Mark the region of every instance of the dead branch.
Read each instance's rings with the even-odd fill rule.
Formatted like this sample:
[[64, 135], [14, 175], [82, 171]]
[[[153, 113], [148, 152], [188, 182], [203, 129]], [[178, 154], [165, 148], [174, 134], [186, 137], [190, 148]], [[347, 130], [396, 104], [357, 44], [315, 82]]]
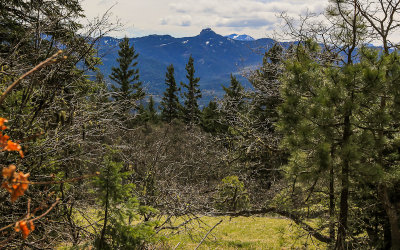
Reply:
[[36, 71], [37, 71], [47, 66], [57, 62], [60, 61], [56, 58], [62, 53], [62, 50], [59, 50], [59, 51], [44, 61], [40, 63], [29, 71], [24, 74], [11, 84], [0, 97], [0, 105], [2, 104], [4, 100], [11, 90], [19, 84], [22, 80]]
[[200, 242], [195, 249], [196, 250], [197, 250], [207, 237], [217, 226], [223, 222], [222, 218], [221, 220], [210, 229]]

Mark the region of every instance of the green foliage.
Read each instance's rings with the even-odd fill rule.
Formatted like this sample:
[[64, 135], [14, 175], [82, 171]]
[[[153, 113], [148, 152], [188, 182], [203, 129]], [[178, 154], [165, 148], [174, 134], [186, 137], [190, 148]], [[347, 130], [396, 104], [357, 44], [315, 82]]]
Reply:
[[203, 110], [201, 114], [201, 125], [204, 130], [205, 131], [214, 134], [221, 133], [226, 131], [226, 125], [222, 125], [222, 115], [218, 108], [218, 104], [214, 101], [210, 101], [208, 105]]
[[154, 101], [153, 96], [150, 96], [149, 98], [149, 102], [147, 106], [148, 115], [149, 119], [149, 121], [153, 123], [157, 123], [158, 121], [158, 115], [156, 110]]
[[[129, 44], [129, 40], [126, 36], [119, 44], [120, 49], [118, 52], [119, 58], [116, 60], [119, 64], [119, 68], [113, 67], [110, 77], [118, 86], [112, 86], [112, 90], [115, 92], [113, 96], [116, 101], [136, 101], [142, 99], [145, 95], [145, 94], [141, 86], [142, 84], [139, 80], [139, 69], [136, 68], [138, 63], [137, 61], [138, 55], [135, 50], [133, 44], [131, 47]], [[132, 107], [125, 107], [125, 109], [129, 111]], [[127, 103], [123, 104], [127, 106]]]
[[[399, 89], [393, 86], [393, 77], [399, 77], [399, 55], [395, 52], [389, 55], [382, 54], [370, 49], [362, 48], [359, 53], [359, 62], [338, 66], [316, 59], [321, 51], [313, 42], [298, 46], [296, 57], [286, 62], [286, 73], [283, 81], [282, 94], [284, 101], [280, 108], [280, 119], [279, 128], [284, 136], [283, 145], [291, 152], [287, 169], [290, 177], [297, 181], [297, 188], [313, 190], [316, 185], [327, 193], [325, 199], [331, 194], [335, 195], [333, 188], [339, 179], [341, 200], [340, 207], [341, 213], [358, 214], [358, 217], [349, 217], [349, 227], [345, 231], [354, 237], [364, 230], [379, 233], [369, 226], [371, 214], [381, 214], [383, 208], [379, 205], [365, 209], [364, 213], [360, 211], [360, 207], [366, 206], [365, 199], [369, 199], [369, 203], [385, 202], [375, 195], [370, 194], [371, 190], [386, 180], [382, 177], [391, 172], [392, 166], [398, 166], [399, 155], [397, 150], [393, 150], [393, 144], [397, 135], [396, 127], [400, 125], [398, 115], [400, 110], [396, 102]], [[376, 226], [384, 227], [385, 222], [381, 219], [375, 220]], [[339, 216], [338, 223], [343, 224], [343, 216]], [[348, 196], [349, 190], [354, 190], [356, 194]], [[374, 238], [375, 245], [380, 243]], [[312, 194], [314, 198], [318, 195]]]
[[284, 60], [286, 55], [279, 44], [275, 44], [265, 55], [263, 59], [263, 65], [258, 69], [249, 73], [249, 80], [254, 88], [245, 92], [236, 78], [232, 74], [230, 86], [224, 88], [225, 94], [221, 104], [222, 118], [223, 124], [227, 127], [224, 136], [225, 141], [230, 153], [230, 160], [235, 164], [229, 164], [235, 174], [239, 175], [244, 179], [251, 179], [251, 185], [249, 185], [249, 192], [253, 194], [260, 193], [255, 196], [254, 202], [262, 204], [264, 195], [271, 187], [273, 183], [282, 178], [281, 172], [278, 170], [286, 161], [286, 152], [279, 147], [281, 136], [275, 129], [278, 118], [277, 107], [281, 101], [279, 89], [281, 84], [280, 77], [284, 69]]
[[223, 125], [224, 132], [228, 132], [229, 134], [228, 128], [237, 125], [238, 117], [240, 117], [241, 113], [244, 113], [247, 107], [247, 101], [243, 86], [239, 82], [236, 77], [231, 74], [231, 78], [230, 85], [227, 87], [223, 86], [223, 89], [225, 92], [224, 96], [221, 102], [221, 122]]
[[174, 119], [178, 119], [181, 108], [177, 94], [178, 89], [177, 86], [174, 75], [174, 67], [172, 64], [167, 67], [167, 71], [165, 81], [165, 85], [166, 83], [167, 87], [164, 93], [162, 100], [160, 104], [161, 114], [162, 119], [167, 122], [169, 123]]
[[149, 99], [148, 104], [145, 106], [142, 104], [139, 105], [138, 110], [138, 115], [137, 119], [136, 119], [138, 123], [142, 123], [145, 124], [149, 123], [153, 124], [157, 124], [159, 121], [160, 120], [159, 115], [156, 110], [154, 101], [153, 96], [150, 96]]
[[244, 102], [244, 88], [233, 74], [230, 75], [231, 79], [229, 87], [227, 87], [223, 86], [223, 90], [225, 91], [224, 100], [225, 101], [227, 106], [226, 109], [230, 111], [237, 111], [235, 112], [242, 110], [245, 103]]
[[[95, 55], [94, 43], [98, 38], [96, 34], [99, 27], [82, 32], [83, 25], [78, 22], [83, 19], [83, 11], [78, 0], [63, 1], [1, 1], [0, 6], [0, 87], [1, 93], [16, 79], [55, 53], [62, 47], [63, 52], [56, 61], [34, 72], [13, 89], [2, 104], [2, 116], [10, 120], [10, 130], [6, 133], [20, 141], [26, 156], [15, 163], [20, 171], [29, 172], [36, 182], [47, 182], [53, 180], [60, 181], [92, 174], [96, 171], [92, 164], [103, 155], [98, 143], [88, 141], [98, 135], [97, 130], [92, 128], [88, 120], [95, 123], [100, 121], [98, 99], [104, 96], [99, 84], [88, 79], [88, 69], [93, 70], [100, 61]], [[31, 212], [37, 212], [35, 216], [44, 212], [44, 204], [50, 205], [59, 197], [62, 203], [46, 215], [49, 219], [39, 225], [30, 236], [31, 248], [54, 248], [54, 242], [66, 236], [74, 244], [79, 244], [81, 231], [71, 219], [72, 207], [88, 198], [88, 181], [77, 181], [79, 182], [30, 186], [26, 198], [30, 200]], [[0, 221], [2, 227], [15, 222], [27, 209], [26, 201], [16, 207], [3, 202], [0, 206], [1, 213], [8, 216], [1, 216]], [[10, 233], [1, 235], [2, 248], [23, 248], [26, 241], [19, 237], [10, 237]], [[2, 164], [8, 164], [11, 159], [1, 152]]]
[[134, 195], [134, 184], [128, 183], [126, 179], [132, 174], [123, 170], [123, 163], [113, 161], [113, 156], [114, 152], [104, 158], [104, 167], [99, 176], [95, 179], [94, 184], [96, 188], [96, 192], [99, 194], [98, 198], [99, 204], [105, 209], [99, 212], [99, 216], [105, 219], [101, 233], [95, 241], [95, 246], [99, 249], [118, 249], [122, 247], [127, 247], [131, 249], [138, 248], [149, 242], [156, 240], [154, 229], [157, 223], [153, 221], [147, 221], [134, 225], [131, 224], [133, 219], [138, 219], [138, 215], [145, 215], [149, 213], [157, 213], [156, 210], [150, 207], [141, 207]]
[[261, 123], [269, 129], [269, 130], [274, 131], [278, 116], [277, 108], [281, 102], [281, 98], [279, 90], [281, 83], [280, 78], [284, 69], [284, 56], [282, 45], [276, 43], [264, 54], [262, 66], [254, 72], [250, 79], [250, 81], [256, 90], [252, 95], [251, 112], [257, 122]]
[[218, 190], [216, 197], [216, 206], [219, 210], [226, 211], [237, 211], [249, 208], [250, 204], [249, 201], [249, 197], [246, 189], [243, 182], [239, 180], [238, 176], [228, 176], [222, 179], [222, 183], [219, 185]]
[[198, 83], [201, 79], [195, 76], [194, 60], [192, 56], [190, 56], [187, 64], [186, 65], [186, 70], [187, 72], [186, 77], [188, 80], [187, 84], [181, 82], [182, 86], [188, 90], [183, 94], [184, 98], [184, 104], [182, 108], [184, 121], [188, 124], [198, 124], [200, 121], [200, 110], [198, 105], [198, 101], [202, 96]]
[[[136, 249], [143, 248], [146, 244], [151, 243], [157, 242], [161, 238], [155, 236], [155, 232], [154, 228], [157, 226], [157, 222], [147, 222], [132, 226], [133, 225], [126, 225], [125, 223], [121, 223], [115, 222], [112, 227], [110, 227], [108, 232], [112, 239], [112, 243], [109, 245], [112, 247], [108, 249]], [[105, 249], [104, 247], [99, 249]]]

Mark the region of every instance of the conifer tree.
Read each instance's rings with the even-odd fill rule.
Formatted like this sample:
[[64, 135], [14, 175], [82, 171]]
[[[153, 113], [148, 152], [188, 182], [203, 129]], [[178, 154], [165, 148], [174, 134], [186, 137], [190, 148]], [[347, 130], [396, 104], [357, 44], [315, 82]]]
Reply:
[[222, 124], [221, 115], [220, 111], [218, 110], [218, 106], [217, 102], [214, 101], [210, 101], [207, 107], [204, 108], [201, 114], [201, 125], [203, 129], [207, 132], [214, 133], [224, 132], [226, 129], [226, 125]]
[[169, 123], [174, 119], [179, 117], [180, 105], [178, 97], [176, 93], [179, 90], [176, 83], [174, 75], [174, 67], [172, 64], [167, 67], [167, 71], [165, 81], [166, 86], [167, 84], [167, 88], [165, 92], [160, 105], [161, 109], [161, 115], [163, 120]]
[[237, 79], [232, 73], [230, 77], [231, 77], [230, 86], [228, 87], [223, 86], [223, 90], [225, 91], [224, 100], [225, 101], [227, 106], [226, 108], [229, 110], [237, 111], [243, 108], [244, 102], [244, 92], [243, 94], [244, 89], [243, 87]]
[[252, 100], [252, 113], [258, 121], [263, 123], [267, 122], [266, 127], [267, 125], [272, 132], [274, 129], [274, 124], [278, 118], [277, 107], [281, 102], [281, 98], [279, 90], [281, 84], [279, 79], [280, 79], [283, 69], [283, 51], [281, 45], [275, 43], [265, 54], [263, 58], [263, 63], [261, 68], [255, 71], [250, 80], [256, 91], [253, 93]]
[[227, 143], [233, 152], [241, 152], [239, 159], [236, 154], [232, 154], [232, 158], [246, 163], [248, 174], [254, 176], [257, 181], [258, 190], [267, 189], [278, 179], [282, 178], [281, 173], [271, 170], [278, 168], [285, 163], [286, 153], [279, 148], [280, 135], [275, 132], [275, 128], [278, 115], [276, 109], [279, 103], [280, 96], [279, 91], [280, 82], [279, 77], [283, 67], [283, 57], [280, 45], [275, 45], [264, 55], [262, 67], [250, 73], [248, 78], [254, 89], [245, 92], [234, 77], [231, 78], [231, 86], [228, 88], [224, 88], [226, 93], [224, 97], [222, 106], [224, 123], [227, 127], [226, 134]]
[[[223, 124], [222, 128], [227, 131], [228, 127], [236, 126], [238, 119], [239, 113], [243, 111], [246, 103], [245, 96], [244, 88], [233, 74], [231, 74], [230, 78], [230, 84], [228, 87], [222, 86], [225, 93], [223, 98], [221, 102], [220, 112], [221, 124]], [[207, 110], [203, 110], [203, 112]]]
[[157, 123], [159, 118], [158, 117], [155, 106], [155, 103], [152, 95], [151, 97], [150, 95], [149, 99], [149, 103], [147, 105], [145, 112], [145, 121], [148, 122], [153, 123]]
[[156, 124], [159, 120], [159, 117], [156, 110], [154, 101], [153, 96], [150, 95], [147, 105], [145, 105], [142, 103], [139, 104], [138, 109], [138, 116], [136, 117], [135, 124], [139, 125], [142, 124], [146, 125], [146, 128], [148, 128], [148, 123]]
[[[393, 186], [400, 181], [394, 173], [399, 160], [398, 147], [394, 146], [398, 132], [394, 128], [399, 126], [400, 109], [397, 101], [399, 89], [394, 80], [400, 76], [400, 58], [396, 52], [386, 55], [370, 49], [362, 48], [357, 52], [358, 62], [338, 66], [318, 59], [323, 57], [317, 53], [322, 50], [314, 43], [298, 45], [296, 59], [286, 61], [286, 71], [282, 92], [284, 101], [280, 107], [280, 130], [284, 135], [284, 144], [290, 153], [290, 157], [287, 170], [298, 183], [299, 197], [301, 192], [300, 185], [309, 190], [317, 188], [327, 194], [325, 198], [329, 203], [330, 229], [328, 242], [337, 249], [347, 249], [349, 242], [355, 243], [358, 232], [365, 230], [369, 231], [371, 246], [384, 246], [383, 242], [388, 240], [395, 250], [399, 244], [398, 218], [395, 213], [386, 212], [392, 231], [380, 239], [382, 233], [373, 228], [384, 228], [387, 219], [378, 216], [391, 208], [380, 208], [379, 202], [390, 204], [397, 199], [393, 196], [390, 201], [385, 194], [383, 183], [394, 190], [399, 189]], [[351, 203], [366, 205], [370, 203], [377, 203], [373, 207], [363, 208], [362, 212]], [[320, 194], [311, 194], [308, 203], [315, 197], [321, 198]], [[375, 214], [374, 222], [375, 226], [371, 226], [371, 213]], [[338, 207], [339, 212], [335, 213], [335, 200], [339, 202]], [[385, 97], [386, 105], [382, 107], [381, 97]], [[383, 139], [379, 139], [380, 130], [384, 130]], [[369, 198], [369, 203], [364, 202], [365, 197]], [[359, 225], [360, 221], [365, 221], [365, 225]], [[383, 149], [385, 154], [378, 155]], [[336, 194], [341, 199], [335, 199]], [[352, 214], [357, 214], [356, 219]]]
[[183, 118], [187, 124], [195, 124], [199, 123], [200, 119], [200, 110], [198, 104], [198, 99], [202, 97], [201, 91], [200, 91], [198, 82], [200, 81], [200, 78], [195, 76], [194, 60], [191, 55], [186, 65], [186, 69], [187, 73], [186, 77], [188, 80], [187, 84], [181, 82], [182, 86], [188, 90], [184, 94], [184, 99], [185, 97], [183, 109]]
[[137, 224], [131, 224], [132, 220], [146, 213], [156, 213], [156, 210], [147, 206], [141, 206], [134, 194], [134, 184], [130, 183], [126, 181], [131, 173], [123, 171], [123, 164], [114, 160], [116, 157], [116, 152], [111, 150], [111, 153], [104, 158], [104, 166], [99, 176], [95, 178], [94, 183], [99, 193], [98, 200], [99, 204], [104, 208], [99, 211], [99, 217], [103, 218], [101, 231], [95, 242], [96, 249], [119, 249], [123, 248], [134, 249], [140, 248], [146, 242], [156, 240], [154, 231], [155, 221], [148, 221]]
[[155, 104], [154, 101], [153, 96], [150, 96], [149, 100], [148, 109], [149, 116], [150, 120], [151, 121], [155, 122], [157, 119], [157, 113], [155, 108]]
[[129, 112], [133, 107], [129, 105], [133, 101], [142, 100], [145, 95], [144, 90], [143, 92], [142, 84], [139, 80], [139, 69], [136, 68], [138, 63], [137, 61], [138, 55], [135, 51], [134, 46], [129, 46], [129, 40], [126, 36], [119, 44], [119, 49], [118, 53], [119, 57], [116, 61], [119, 63], [119, 67], [112, 67], [112, 72], [109, 77], [118, 85], [116, 86], [112, 86], [112, 90], [115, 92], [113, 96], [117, 102], [119, 102], [124, 105], [123, 110]]

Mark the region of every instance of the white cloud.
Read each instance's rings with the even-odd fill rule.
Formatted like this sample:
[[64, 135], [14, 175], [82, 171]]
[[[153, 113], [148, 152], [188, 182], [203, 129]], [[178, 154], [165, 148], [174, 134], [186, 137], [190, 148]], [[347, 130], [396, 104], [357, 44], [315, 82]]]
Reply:
[[252, 36], [256, 38], [264, 37], [268, 35], [267, 33], [277, 28], [280, 20], [275, 16], [281, 12], [286, 12], [291, 16], [297, 16], [308, 11], [318, 13], [322, 12], [328, 3], [328, 0], [149, 0], [143, 1], [121, 0], [84, 0], [82, 4], [88, 18], [100, 15], [113, 5], [112, 13], [120, 19], [126, 26], [125, 30], [113, 35], [120, 36], [140, 36], [150, 34], [170, 34], [177, 37], [190, 36], [198, 34], [202, 28], [210, 27], [218, 33], [224, 35], [241, 32]]
[[171, 15], [161, 19], [160, 23], [163, 25], [172, 26], [191, 26], [192, 20], [192, 19], [191, 15], [183, 14], [179, 15]]

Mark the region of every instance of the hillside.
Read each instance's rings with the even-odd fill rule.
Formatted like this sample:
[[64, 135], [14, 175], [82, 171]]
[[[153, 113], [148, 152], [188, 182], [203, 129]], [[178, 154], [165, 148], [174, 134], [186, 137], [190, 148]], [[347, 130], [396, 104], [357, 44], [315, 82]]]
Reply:
[[[212, 96], [222, 96], [222, 85], [227, 85], [229, 82], [229, 77], [231, 73], [238, 75], [246, 68], [253, 68], [261, 64], [263, 54], [266, 48], [272, 45], [274, 41], [268, 38], [251, 41], [245, 41], [237, 40], [217, 34], [210, 29], [203, 29], [198, 36], [191, 37], [177, 38], [167, 35], [152, 35], [136, 38], [129, 39], [139, 54], [139, 64], [140, 76], [149, 93], [157, 95], [163, 94], [164, 86], [164, 79], [167, 66], [172, 63], [175, 67], [175, 75], [178, 82], [185, 80], [185, 65], [190, 55], [194, 56], [195, 62], [196, 74], [201, 78], [200, 85], [203, 91], [205, 101], [212, 99]], [[111, 67], [116, 66], [116, 62], [119, 39], [108, 37], [104, 37], [99, 41], [98, 46], [99, 52], [103, 59], [104, 64], [100, 66], [101, 71], [107, 76], [111, 73]], [[246, 79], [241, 78], [241, 82], [248, 88], [249, 84]]]

